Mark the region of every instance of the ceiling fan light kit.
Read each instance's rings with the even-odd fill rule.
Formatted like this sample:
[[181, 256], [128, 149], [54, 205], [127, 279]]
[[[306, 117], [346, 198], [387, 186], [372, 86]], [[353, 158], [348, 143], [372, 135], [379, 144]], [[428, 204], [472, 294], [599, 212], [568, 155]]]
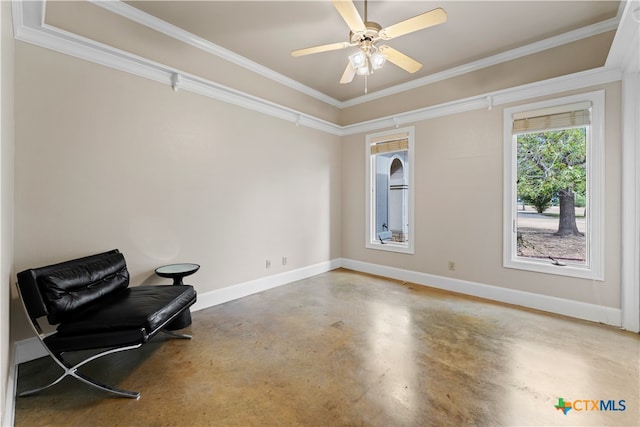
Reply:
[[359, 51], [349, 56], [349, 60], [353, 68], [358, 68], [364, 65], [365, 63], [365, 58], [366, 58], [363, 52]]
[[358, 75], [367, 75], [372, 74], [374, 70], [380, 69], [386, 61], [386, 56], [383, 54], [377, 51], [371, 54], [366, 54], [362, 50], [348, 56], [350, 65], [355, 70]]
[[364, 3], [364, 21], [360, 16], [352, 0], [333, 0], [334, 6], [350, 29], [349, 42], [334, 43], [291, 51], [293, 57], [342, 49], [349, 47], [359, 47], [358, 51], [348, 56], [348, 63], [340, 81], [341, 85], [352, 82], [356, 74], [366, 76], [381, 68], [388, 61], [410, 73], [415, 73], [423, 66], [420, 62], [387, 45], [379, 46], [375, 44], [381, 40], [388, 40], [446, 22], [447, 15], [442, 7], [432, 10], [384, 28], [375, 22], [367, 21], [367, 0]]
[[386, 56], [381, 53], [377, 52], [371, 55], [371, 62], [374, 69], [378, 69], [382, 67], [386, 61]]

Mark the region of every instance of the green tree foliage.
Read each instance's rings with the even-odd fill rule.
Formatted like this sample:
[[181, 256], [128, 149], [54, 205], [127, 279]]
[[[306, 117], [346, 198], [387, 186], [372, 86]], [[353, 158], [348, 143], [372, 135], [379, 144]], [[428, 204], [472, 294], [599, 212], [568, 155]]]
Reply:
[[547, 192], [543, 191], [533, 191], [525, 193], [521, 197], [525, 203], [531, 205], [535, 208], [538, 213], [542, 213], [551, 206], [552, 199], [551, 195]]
[[577, 128], [518, 135], [517, 140], [517, 153], [518, 179], [517, 189], [519, 197], [531, 204], [541, 213], [550, 206], [552, 198], [557, 195], [560, 199], [560, 216], [558, 234], [562, 235], [571, 234], [579, 234], [575, 221], [575, 196], [585, 197], [586, 188], [586, 128]]

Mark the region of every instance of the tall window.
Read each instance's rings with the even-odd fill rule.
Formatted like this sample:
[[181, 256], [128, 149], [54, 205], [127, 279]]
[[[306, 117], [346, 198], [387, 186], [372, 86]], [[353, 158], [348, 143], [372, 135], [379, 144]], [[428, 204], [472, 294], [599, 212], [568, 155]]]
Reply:
[[366, 142], [367, 174], [367, 196], [366, 247], [374, 249], [386, 250], [398, 252], [413, 253], [413, 172], [412, 167], [413, 139], [414, 129], [411, 127], [367, 136]]
[[506, 267], [603, 280], [603, 153], [603, 92], [595, 92], [582, 95], [505, 109], [505, 226], [504, 263]]

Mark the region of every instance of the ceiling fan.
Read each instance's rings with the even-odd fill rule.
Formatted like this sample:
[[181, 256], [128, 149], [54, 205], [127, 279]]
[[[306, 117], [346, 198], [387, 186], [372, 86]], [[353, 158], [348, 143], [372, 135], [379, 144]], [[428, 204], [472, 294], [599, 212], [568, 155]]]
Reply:
[[329, 44], [295, 50], [290, 53], [295, 57], [358, 46], [360, 50], [349, 56], [349, 62], [340, 81], [341, 85], [352, 82], [356, 74], [368, 76], [382, 66], [387, 60], [410, 73], [415, 73], [422, 67], [421, 63], [391, 47], [386, 45], [376, 46], [381, 39], [385, 41], [436, 25], [446, 22], [447, 16], [446, 11], [440, 7], [387, 27], [383, 29], [378, 23], [367, 21], [367, 0], [364, 3], [364, 21], [363, 21], [352, 0], [332, 0], [335, 7], [350, 29], [349, 41]]

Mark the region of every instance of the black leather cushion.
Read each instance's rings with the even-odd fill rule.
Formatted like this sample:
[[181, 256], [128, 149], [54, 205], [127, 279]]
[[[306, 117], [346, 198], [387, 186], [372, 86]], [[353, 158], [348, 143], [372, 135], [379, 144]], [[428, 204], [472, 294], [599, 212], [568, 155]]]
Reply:
[[60, 324], [57, 329], [59, 337], [133, 329], [145, 329], [147, 334], [152, 334], [168, 320], [174, 314], [195, 302], [196, 293], [193, 287], [189, 285], [167, 285], [165, 286], [139, 286], [123, 289], [85, 306], [74, 312], [73, 317]]
[[132, 330], [108, 332], [95, 334], [64, 336], [59, 336], [59, 334], [54, 334], [46, 337], [43, 341], [52, 352], [57, 353], [81, 350], [87, 350], [112, 347], [118, 347], [141, 344], [145, 343], [149, 337], [143, 329], [136, 330]]
[[81, 262], [39, 277], [38, 281], [48, 313], [49, 322], [53, 324], [65, 321], [75, 316], [74, 312], [85, 306], [114, 292], [129, 287], [129, 276], [124, 257], [121, 253], [111, 253], [94, 260]]

